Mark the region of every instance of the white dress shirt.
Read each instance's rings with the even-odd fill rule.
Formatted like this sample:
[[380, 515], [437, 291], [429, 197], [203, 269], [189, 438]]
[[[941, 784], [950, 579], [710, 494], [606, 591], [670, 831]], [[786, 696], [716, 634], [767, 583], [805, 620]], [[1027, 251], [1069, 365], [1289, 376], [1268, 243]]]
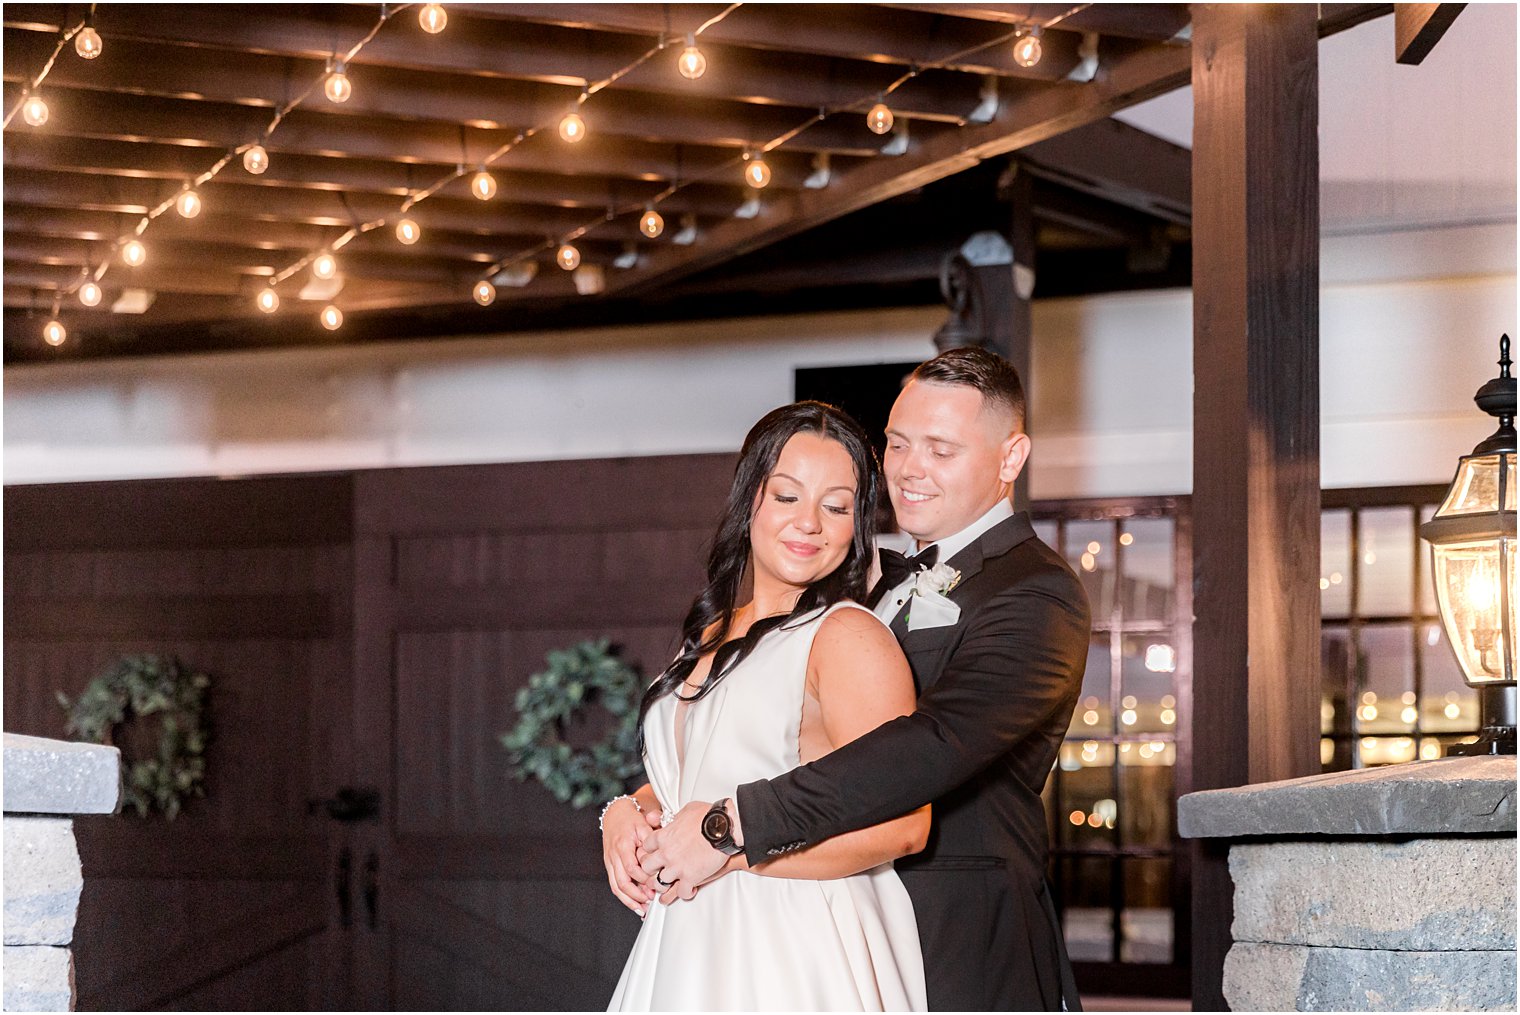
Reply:
[[[952, 535], [929, 545], [939, 547], [937, 562], [947, 562], [958, 553], [999, 523], [1014, 516], [1015, 512], [1010, 501], [1002, 499], [972, 524]], [[907, 600], [916, 576], [912, 573], [897, 586], [887, 592], [878, 603], [874, 612], [885, 623], [890, 625]], [[913, 554], [907, 559], [912, 560], [919, 554]], [[928, 550], [928, 545], [918, 552]]]

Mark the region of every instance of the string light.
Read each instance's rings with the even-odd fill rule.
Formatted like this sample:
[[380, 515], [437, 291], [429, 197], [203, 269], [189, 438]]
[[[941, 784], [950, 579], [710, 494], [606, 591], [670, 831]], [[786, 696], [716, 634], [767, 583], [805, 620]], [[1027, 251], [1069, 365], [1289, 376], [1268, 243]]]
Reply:
[[565, 142], [574, 143], [579, 142], [585, 137], [587, 129], [583, 118], [576, 112], [572, 111], [564, 116], [559, 123], [558, 130], [560, 136]]
[[575, 246], [569, 243], [565, 243], [559, 247], [556, 253], [556, 262], [563, 270], [572, 271], [581, 264], [581, 254]]
[[93, 60], [100, 56], [103, 50], [103, 40], [93, 26], [86, 24], [75, 37], [75, 48], [77, 55], [86, 60]]
[[748, 161], [744, 171], [745, 182], [752, 188], [759, 189], [766, 187], [771, 180], [772, 174], [771, 170], [764, 160], [763, 156], [756, 154], [747, 157]]
[[408, 245], [414, 244], [420, 239], [421, 231], [420, 227], [414, 219], [404, 218], [397, 223], [395, 232], [398, 239], [401, 243]]
[[202, 211], [202, 202], [197, 192], [187, 187], [177, 196], [175, 204], [176, 210], [181, 217], [188, 219], [195, 218]]
[[438, 3], [426, 3], [419, 12], [419, 23], [424, 30], [431, 34], [437, 34], [443, 31], [447, 23], [447, 14], [442, 4]]
[[48, 344], [56, 347], [62, 344], [67, 338], [67, 331], [60, 321], [52, 318], [45, 326], [42, 333], [44, 339]]
[[878, 102], [867, 113], [866, 120], [868, 128], [875, 134], [882, 135], [889, 133], [892, 129], [894, 122], [894, 115], [889, 107], [883, 102]]
[[321, 280], [328, 280], [333, 278], [337, 271], [337, 265], [335, 257], [330, 253], [324, 251], [315, 257], [311, 264], [311, 272], [314, 277]]
[[495, 301], [497, 295], [495, 286], [489, 280], [480, 280], [473, 287], [473, 297], [478, 304], [484, 307], [489, 306]]
[[254, 144], [244, 151], [242, 162], [244, 169], [251, 174], [258, 175], [262, 174], [268, 169], [270, 161], [268, 153], [262, 145]]
[[335, 103], [344, 103], [352, 96], [352, 85], [347, 77], [344, 63], [339, 62], [331, 66], [324, 84], [324, 92], [329, 100]]
[[22, 108], [22, 115], [25, 123], [34, 127], [40, 127], [47, 123], [50, 113], [49, 108], [44, 100], [38, 94], [32, 94], [26, 100]]
[[687, 34], [686, 39], [686, 46], [678, 58], [677, 62], [679, 73], [688, 80], [694, 80], [700, 78], [705, 72], [707, 65], [706, 57], [696, 45], [696, 39], [694, 34]]
[[331, 332], [337, 330], [343, 324], [343, 313], [334, 305], [330, 304], [321, 311], [320, 320], [323, 327]]
[[266, 314], [275, 312], [279, 307], [280, 299], [272, 285], [260, 291], [255, 300], [257, 308]]
[[482, 167], [472, 177], [470, 187], [472, 193], [478, 200], [488, 200], [495, 196], [498, 188], [494, 177]]
[[1016, 63], [1023, 68], [1031, 68], [1038, 64], [1042, 55], [1041, 30], [1040, 26], [1035, 26], [1026, 34], [1019, 37], [1015, 43], [1013, 50], [1013, 56]]
[[640, 219], [639, 227], [642, 234], [651, 239], [659, 237], [663, 232], [665, 223], [663, 217], [652, 207], [647, 207]]
[[93, 307], [98, 306], [102, 299], [103, 294], [100, 286], [92, 280], [87, 280], [80, 287], [78, 291], [79, 300], [85, 307]]
[[146, 248], [142, 242], [134, 238], [123, 245], [121, 252], [121, 260], [130, 267], [138, 267], [146, 262]]

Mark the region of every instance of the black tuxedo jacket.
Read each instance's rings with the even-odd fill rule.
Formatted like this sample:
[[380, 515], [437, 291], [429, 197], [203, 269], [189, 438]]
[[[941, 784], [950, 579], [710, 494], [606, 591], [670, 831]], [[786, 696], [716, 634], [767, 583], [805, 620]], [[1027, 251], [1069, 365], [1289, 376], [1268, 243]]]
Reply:
[[1045, 876], [1049, 843], [1041, 795], [1079, 695], [1091, 629], [1089, 605], [1080, 581], [1059, 555], [1036, 537], [1027, 514], [1020, 513], [997, 525], [947, 562], [963, 576], [948, 597], [961, 608], [958, 624], [909, 632], [900, 617], [894, 624], [920, 692], [916, 710], [807, 765], [774, 779], [744, 785], [737, 792], [746, 855], [751, 864], [933, 803], [933, 828], [925, 851], [895, 864], [915, 902], [932, 1010], [1047, 1010], [1080, 1009]]

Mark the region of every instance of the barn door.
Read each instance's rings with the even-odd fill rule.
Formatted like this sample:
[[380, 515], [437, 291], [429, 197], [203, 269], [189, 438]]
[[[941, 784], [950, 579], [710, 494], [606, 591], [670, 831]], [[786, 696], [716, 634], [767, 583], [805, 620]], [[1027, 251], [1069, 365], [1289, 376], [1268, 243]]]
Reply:
[[347, 780], [344, 723], [332, 721], [347, 711], [349, 485], [343, 478], [230, 482], [199, 480], [7, 488], [5, 492], [5, 729], [65, 739], [56, 691], [76, 697], [92, 677], [126, 654], [167, 653], [210, 675], [212, 731], [204, 799], [193, 800], [175, 821], [129, 814], [82, 818], [75, 825], [85, 876], [74, 942], [79, 1009], [312, 1009], [348, 1007], [349, 946], [333, 888], [340, 843], [331, 817], [309, 807]]
[[[595, 808], [572, 810], [536, 785], [511, 780], [499, 738], [517, 720], [512, 700], [549, 651], [595, 637], [607, 637], [647, 674], [668, 658], [680, 619], [700, 577], [700, 550], [732, 464], [703, 458], [412, 470], [358, 477], [354, 550], [355, 759], [361, 780], [382, 789], [381, 821], [356, 827], [356, 862], [373, 903], [356, 931], [355, 1002], [360, 1008], [418, 1010], [595, 1010], [606, 1006], [640, 923], [611, 897], [600, 864]], [[712, 503], [691, 504], [691, 489], [712, 489]]]

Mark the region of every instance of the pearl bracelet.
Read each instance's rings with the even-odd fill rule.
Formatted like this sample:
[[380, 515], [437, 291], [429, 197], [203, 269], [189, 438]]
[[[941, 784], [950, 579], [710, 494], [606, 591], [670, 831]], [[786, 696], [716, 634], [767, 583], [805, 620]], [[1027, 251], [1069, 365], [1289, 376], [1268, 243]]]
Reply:
[[603, 829], [606, 814], [613, 804], [621, 800], [628, 800], [632, 802], [639, 813], [642, 813], [642, 807], [634, 796], [628, 795], [621, 795], [613, 798], [607, 802], [604, 806], [599, 816], [598, 823], [599, 830]]

